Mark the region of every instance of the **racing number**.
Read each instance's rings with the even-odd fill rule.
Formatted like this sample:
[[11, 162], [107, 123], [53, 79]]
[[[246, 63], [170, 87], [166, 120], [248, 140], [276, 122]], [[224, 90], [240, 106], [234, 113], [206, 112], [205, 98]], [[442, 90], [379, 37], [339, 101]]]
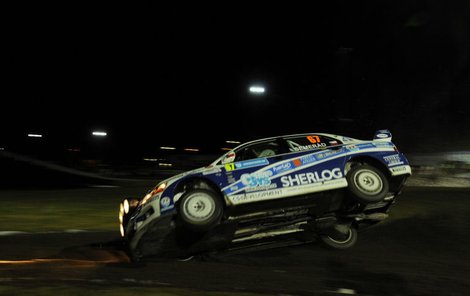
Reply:
[[313, 136], [309, 135], [311, 136], [307, 136], [307, 138], [311, 143], [316, 144], [314, 143], [319, 143], [320, 141], [320, 140], [319, 136]]
[[225, 164], [225, 167], [226, 171], [230, 171], [235, 169], [235, 167], [234, 163], [228, 163], [230, 164]]

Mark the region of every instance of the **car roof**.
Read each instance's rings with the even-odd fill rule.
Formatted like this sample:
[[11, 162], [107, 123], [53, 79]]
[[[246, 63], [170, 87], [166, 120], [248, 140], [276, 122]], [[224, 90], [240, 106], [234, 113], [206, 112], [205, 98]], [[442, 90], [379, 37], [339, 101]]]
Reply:
[[232, 151], [239, 149], [245, 146], [260, 142], [268, 141], [281, 138], [286, 138], [302, 136], [315, 135], [325, 136], [333, 138], [339, 140], [343, 142], [361, 142], [362, 140], [357, 139], [334, 134], [324, 133], [298, 133], [294, 134], [286, 134], [277, 136], [262, 138], [257, 139], [245, 142], [233, 148], [229, 151], [223, 154], [218, 158], [211, 163], [214, 164], [221, 160], [223, 157]]
[[[277, 136], [270, 137], [257, 139], [242, 143], [239, 146], [232, 149], [233, 150], [237, 149], [239, 147], [255, 143], [260, 142], [268, 141], [280, 138], [286, 138], [302, 136], [315, 135], [325, 136], [337, 139], [342, 141], [343, 140], [343, 136], [333, 134], [325, 133], [298, 133], [296, 134], [288, 134]], [[354, 140], [358, 140], [356, 139], [350, 138], [350, 139]]]

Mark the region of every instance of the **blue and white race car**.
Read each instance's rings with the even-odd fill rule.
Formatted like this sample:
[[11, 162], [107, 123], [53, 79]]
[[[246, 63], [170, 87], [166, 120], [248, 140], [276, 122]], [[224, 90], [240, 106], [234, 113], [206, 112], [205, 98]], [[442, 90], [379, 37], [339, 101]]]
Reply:
[[344, 249], [353, 246], [357, 239], [357, 230], [363, 226], [372, 225], [386, 218], [389, 210], [411, 173], [411, 168], [406, 158], [391, 141], [393, 135], [387, 130], [380, 130], [375, 133], [373, 140], [365, 141], [343, 136], [323, 133], [308, 133], [287, 135], [256, 140], [241, 145], [224, 154], [208, 166], [183, 173], [160, 182], [141, 199], [126, 199], [120, 205], [119, 218], [121, 235], [127, 241], [128, 249], [134, 259], [171, 252], [179, 254], [189, 254], [277, 237], [284, 237], [289, 234], [302, 233], [302, 237], [315, 237], [330, 247]]

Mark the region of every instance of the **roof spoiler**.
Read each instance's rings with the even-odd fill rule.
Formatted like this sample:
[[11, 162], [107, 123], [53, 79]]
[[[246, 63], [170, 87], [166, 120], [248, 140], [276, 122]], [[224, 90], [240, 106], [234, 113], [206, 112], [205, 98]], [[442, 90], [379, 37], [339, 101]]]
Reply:
[[390, 131], [385, 129], [383, 130], [379, 130], [375, 132], [373, 140], [376, 141], [386, 141], [388, 142], [392, 140], [392, 135]]

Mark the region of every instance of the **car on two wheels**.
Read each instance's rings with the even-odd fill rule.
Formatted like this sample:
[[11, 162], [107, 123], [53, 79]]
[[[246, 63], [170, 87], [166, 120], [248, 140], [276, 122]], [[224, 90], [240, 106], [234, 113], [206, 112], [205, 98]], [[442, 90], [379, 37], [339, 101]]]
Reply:
[[328, 246], [338, 249], [348, 249], [356, 243], [359, 228], [372, 225], [387, 218], [387, 214], [411, 173], [409, 162], [393, 143], [391, 133], [387, 130], [378, 130], [372, 140], [361, 140], [339, 135], [324, 133], [308, 133], [285, 135], [255, 140], [242, 144], [221, 156], [207, 166], [179, 174], [160, 182], [141, 199], [126, 199], [120, 205], [119, 218], [121, 235], [126, 240], [129, 251], [134, 259], [165, 253], [165, 247], [172, 243], [172, 250], [176, 249], [188, 254], [246, 244], [255, 244], [267, 239], [281, 239], [294, 234], [318, 239]]

